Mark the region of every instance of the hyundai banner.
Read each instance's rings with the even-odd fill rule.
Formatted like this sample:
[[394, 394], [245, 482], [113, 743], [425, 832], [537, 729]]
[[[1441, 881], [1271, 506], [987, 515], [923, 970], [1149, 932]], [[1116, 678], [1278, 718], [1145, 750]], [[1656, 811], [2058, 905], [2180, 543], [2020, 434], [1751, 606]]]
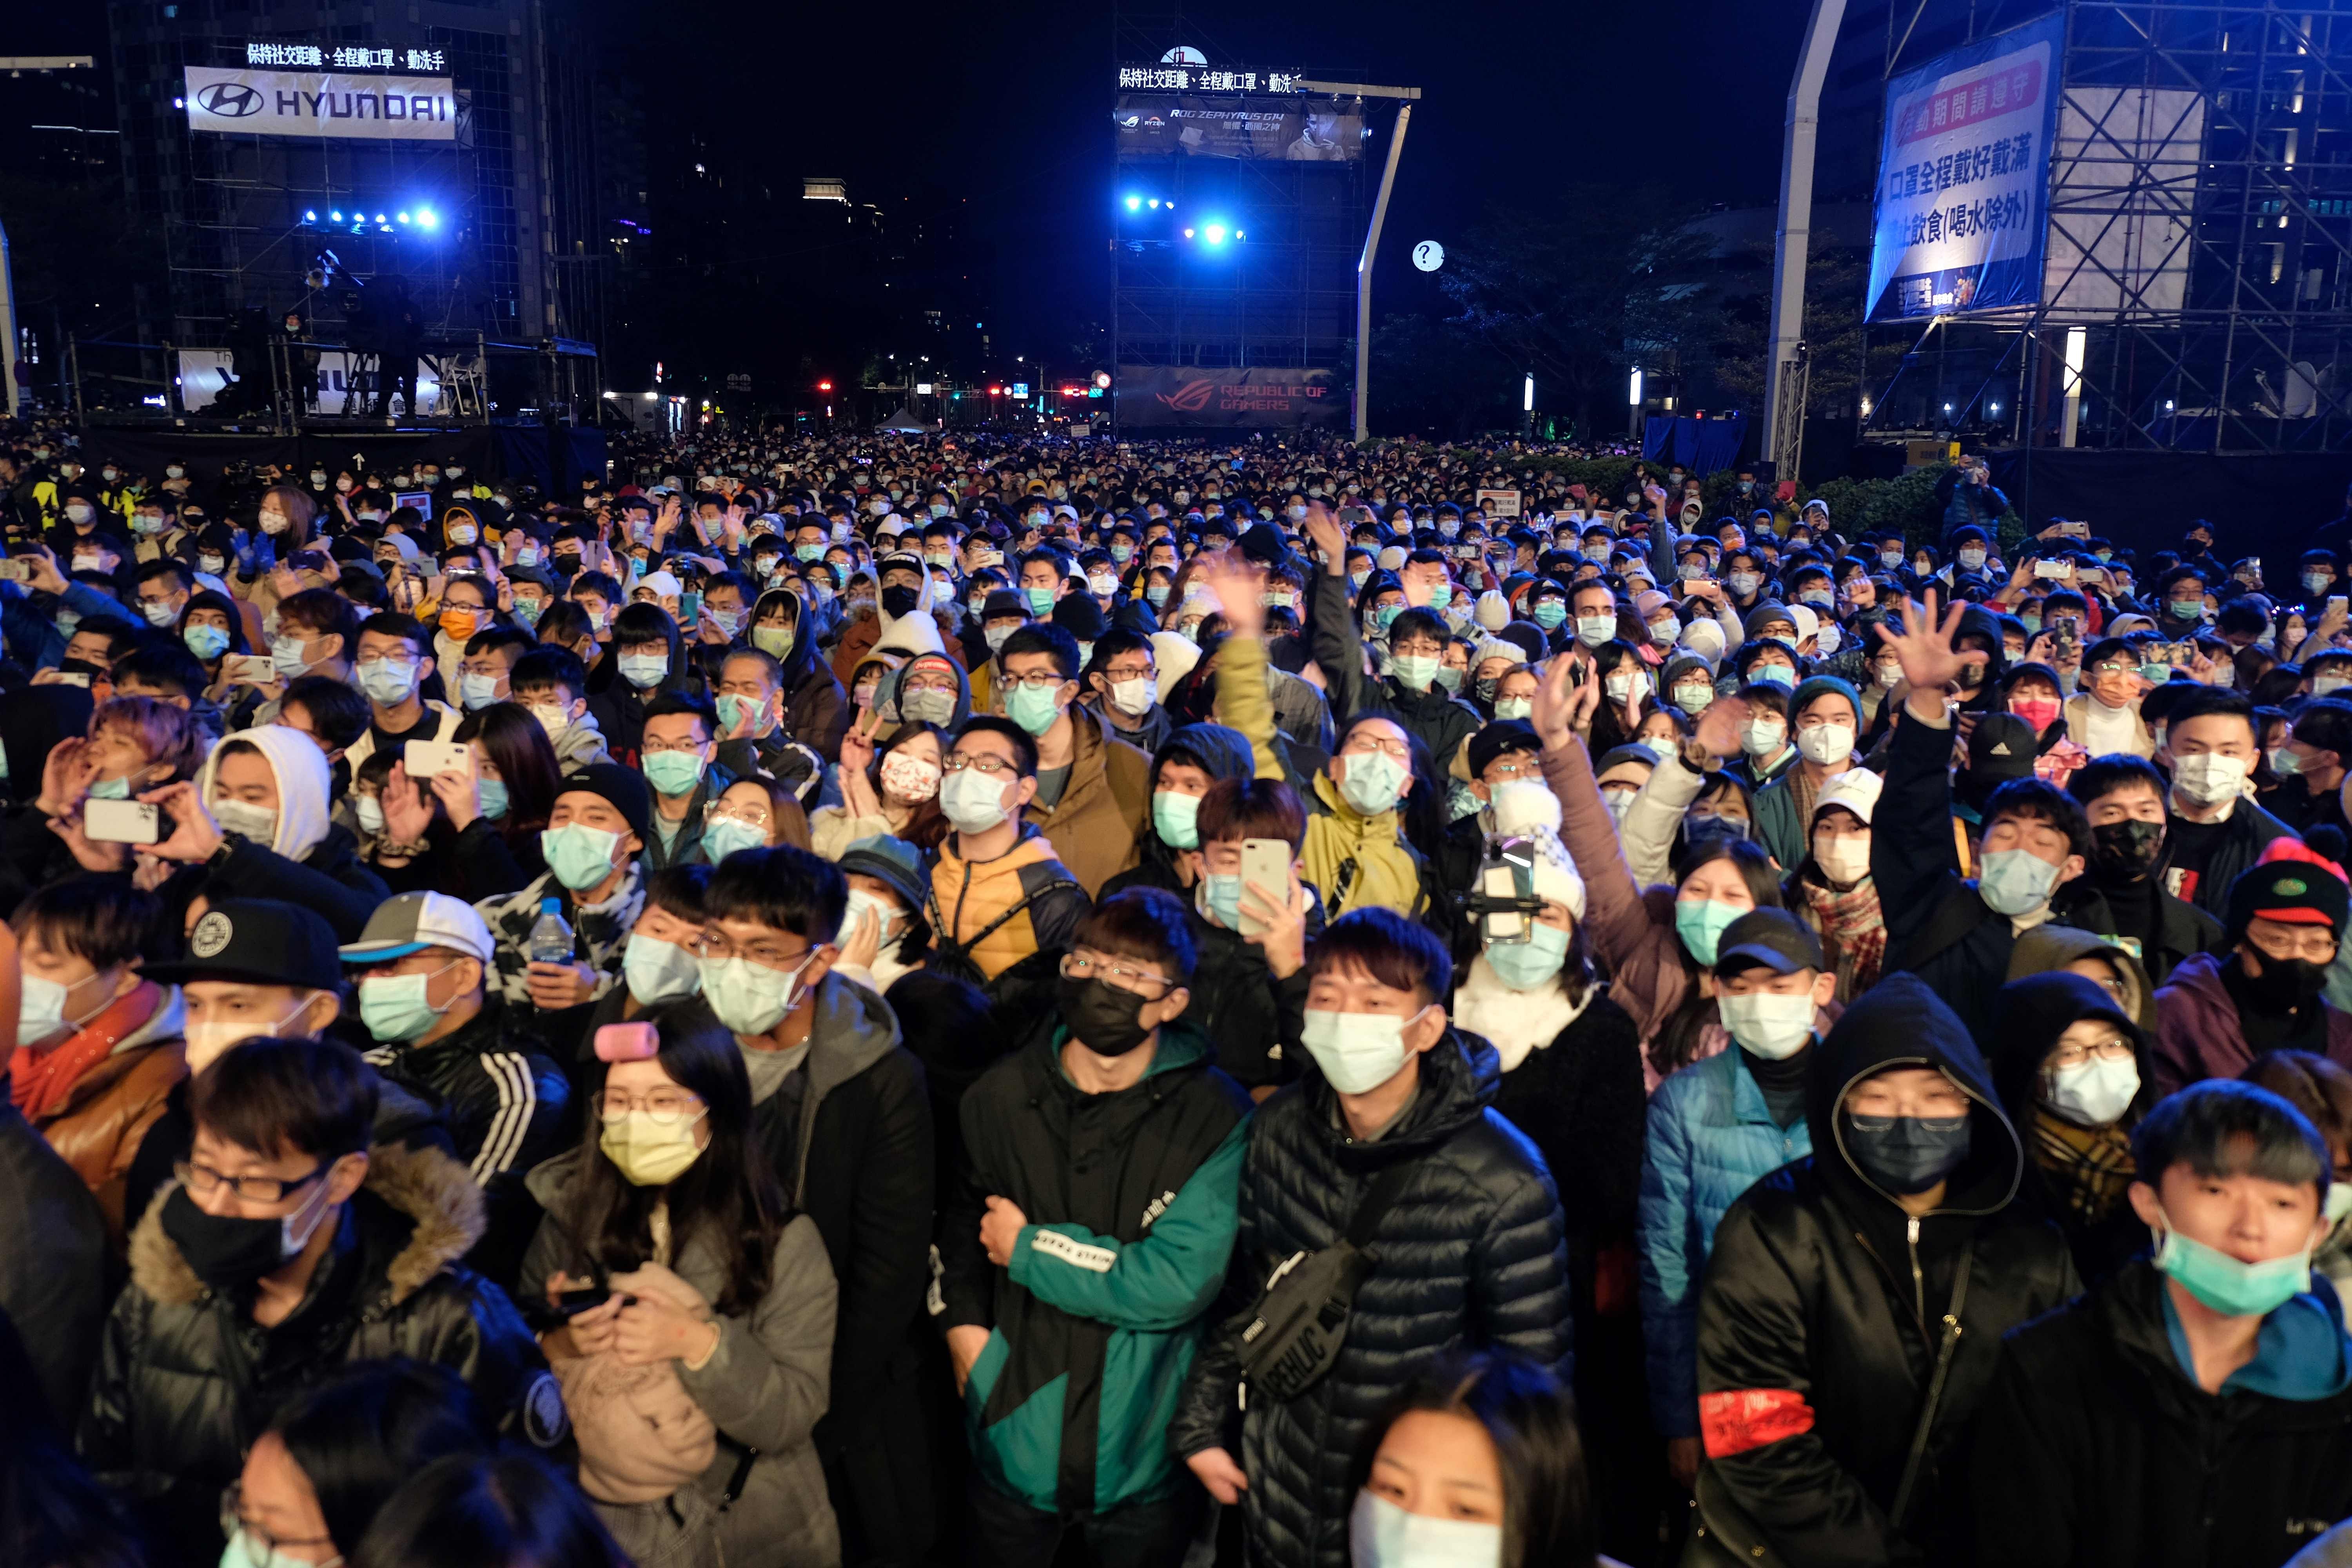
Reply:
[[229, 133], [351, 139], [455, 142], [459, 113], [451, 79], [446, 77], [353, 75], [190, 66], [184, 68], [184, 104], [192, 131]]
[[2064, 12], [1956, 50], [1887, 84], [1866, 317], [1872, 322], [2032, 305], [2042, 297], [2051, 148], [2056, 122]]
[[1118, 369], [1115, 397], [1120, 427], [1235, 428], [1339, 426], [1351, 416], [1349, 402], [1337, 388], [1330, 369], [1215, 369], [1193, 366], [1125, 366]]

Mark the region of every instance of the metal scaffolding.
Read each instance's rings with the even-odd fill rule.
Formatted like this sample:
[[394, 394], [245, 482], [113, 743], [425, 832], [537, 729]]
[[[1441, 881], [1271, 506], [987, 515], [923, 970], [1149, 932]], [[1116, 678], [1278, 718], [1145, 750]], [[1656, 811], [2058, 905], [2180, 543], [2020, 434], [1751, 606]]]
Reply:
[[2294, 5], [2159, 0], [2068, 0], [2058, 137], [2052, 154], [2048, 256], [2039, 306], [1870, 328], [1878, 343], [1917, 334], [1897, 366], [1872, 392], [1864, 428], [1879, 435], [1925, 431], [1991, 444], [2224, 452], [2334, 451], [2352, 441], [2352, 0], [2312, 0]]

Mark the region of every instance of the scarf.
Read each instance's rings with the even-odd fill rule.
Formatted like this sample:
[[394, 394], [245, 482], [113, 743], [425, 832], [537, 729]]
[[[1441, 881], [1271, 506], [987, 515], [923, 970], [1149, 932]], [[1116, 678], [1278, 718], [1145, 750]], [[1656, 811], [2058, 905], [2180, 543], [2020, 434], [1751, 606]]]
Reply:
[[2084, 1128], [2065, 1120], [2037, 1101], [2030, 1128], [2032, 1158], [2054, 1188], [2066, 1218], [2077, 1226], [2095, 1225], [2111, 1215], [2124, 1201], [2136, 1172], [2128, 1135], [2119, 1121], [2102, 1128]]
[[1848, 1001], [1876, 983], [1885, 958], [1886, 940], [1874, 878], [1866, 876], [1843, 893], [1805, 875], [1795, 882], [1804, 900], [1805, 911], [1820, 936], [1836, 977], [1836, 998]]
[[163, 1002], [165, 989], [156, 983], [144, 982], [110, 1004], [58, 1046], [43, 1051], [19, 1050], [10, 1079], [11, 1096], [17, 1110], [36, 1124], [61, 1108], [82, 1075], [112, 1054], [118, 1044], [147, 1025]]

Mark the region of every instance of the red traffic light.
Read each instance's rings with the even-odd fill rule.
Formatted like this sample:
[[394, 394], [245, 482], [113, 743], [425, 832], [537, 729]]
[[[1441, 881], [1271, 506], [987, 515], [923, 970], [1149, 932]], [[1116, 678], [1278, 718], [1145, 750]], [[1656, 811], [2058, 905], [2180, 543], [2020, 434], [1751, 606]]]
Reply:
[[1003, 388], [1000, 385], [992, 385], [988, 389], [990, 395], [993, 396], [1002, 395]]
[[828, 380], [822, 380], [817, 384], [817, 389], [822, 392], [832, 392], [834, 384]]

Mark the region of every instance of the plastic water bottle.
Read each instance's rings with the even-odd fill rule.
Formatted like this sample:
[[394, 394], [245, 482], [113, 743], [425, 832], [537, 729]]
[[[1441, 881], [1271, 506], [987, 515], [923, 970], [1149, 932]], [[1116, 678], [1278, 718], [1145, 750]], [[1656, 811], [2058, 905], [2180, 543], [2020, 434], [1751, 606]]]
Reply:
[[574, 957], [574, 934], [572, 929], [561, 914], [561, 899], [550, 897], [542, 900], [541, 912], [530, 932], [528, 952], [530, 963], [571, 965]]

